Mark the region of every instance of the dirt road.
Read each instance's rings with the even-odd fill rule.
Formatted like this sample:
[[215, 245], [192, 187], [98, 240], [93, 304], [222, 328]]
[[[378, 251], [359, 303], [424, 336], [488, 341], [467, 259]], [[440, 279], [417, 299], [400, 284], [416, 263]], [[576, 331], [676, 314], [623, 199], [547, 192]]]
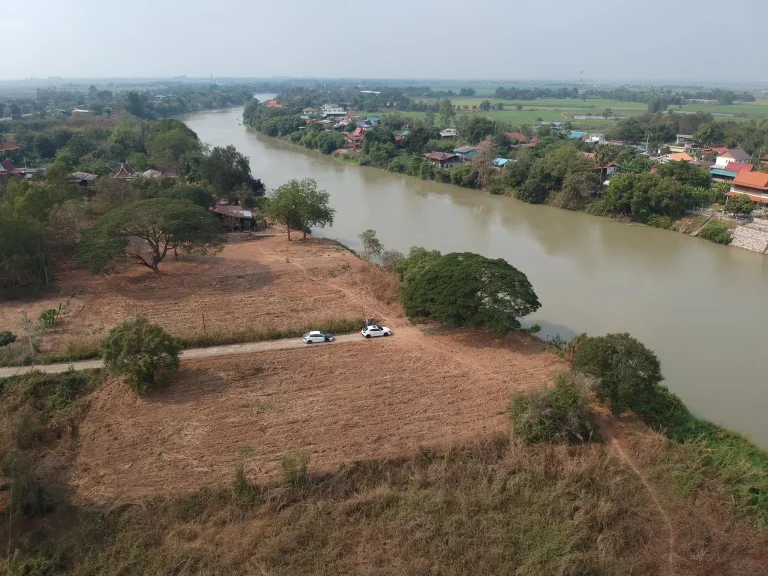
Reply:
[[[201, 348], [185, 350], [181, 354], [182, 360], [250, 353], [271, 350], [277, 350], [328, 345], [333, 343], [307, 345], [299, 338], [286, 339]], [[70, 363], [62, 363], [45, 365], [25, 366], [0, 368], [0, 378], [8, 377], [27, 373], [35, 370], [46, 373], [62, 373], [72, 369], [76, 371], [101, 368], [104, 363], [100, 360], [90, 360]], [[362, 342], [366, 340], [358, 333], [337, 336], [335, 341], [339, 343]]]

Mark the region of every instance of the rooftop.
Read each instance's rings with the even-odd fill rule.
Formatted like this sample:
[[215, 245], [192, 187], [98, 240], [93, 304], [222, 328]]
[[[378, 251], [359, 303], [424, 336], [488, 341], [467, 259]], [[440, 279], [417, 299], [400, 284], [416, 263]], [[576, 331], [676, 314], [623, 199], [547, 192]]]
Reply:
[[758, 189], [764, 191], [768, 191], [768, 174], [764, 173], [746, 172], [738, 172], [734, 180], [734, 185], [740, 185], [746, 187]]
[[443, 161], [455, 158], [457, 158], [456, 154], [441, 152], [432, 152], [424, 155], [425, 157], [431, 160], [439, 161]]
[[754, 169], [754, 165], [745, 163], [733, 162], [729, 162], [724, 170], [731, 172], [752, 172]]
[[477, 149], [475, 146], [471, 146], [465, 145], [454, 149], [454, 152], [461, 154], [471, 152], [476, 150]]

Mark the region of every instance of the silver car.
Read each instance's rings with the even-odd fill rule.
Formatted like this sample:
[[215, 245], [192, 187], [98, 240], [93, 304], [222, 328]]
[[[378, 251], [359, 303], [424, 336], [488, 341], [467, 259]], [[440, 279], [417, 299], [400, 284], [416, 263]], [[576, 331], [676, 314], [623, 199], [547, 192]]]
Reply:
[[320, 331], [311, 331], [303, 335], [303, 341], [307, 344], [329, 342], [333, 342], [335, 339], [333, 335], [329, 333], [325, 333]]

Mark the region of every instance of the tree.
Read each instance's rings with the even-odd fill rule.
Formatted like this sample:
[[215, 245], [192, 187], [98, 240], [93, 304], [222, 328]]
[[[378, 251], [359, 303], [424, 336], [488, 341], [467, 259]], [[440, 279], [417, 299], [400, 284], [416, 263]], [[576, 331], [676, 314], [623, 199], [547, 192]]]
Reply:
[[743, 214], [748, 215], [753, 212], [755, 205], [751, 199], [746, 194], [740, 194], [728, 198], [724, 210], [726, 213], [737, 214]]
[[180, 183], [171, 188], [165, 189], [160, 192], [160, 197], [163, 198], [178, 200], [187, 200], [203, 208], [213, 207], [215, 204], [215, 200], [213, 192], [209, 187], [197, 184], [192, 184]]
[[243, 184], [254, 187], [254, 180], [252, 176], [248, 158], [238, 152], [234, 146], [230, 145], [225, 147], [214, 147], [208, 156], [203, 158], [200, 168], [202, 178], [208, 181], [213, 187], [218, 196], [234, 201], [234, 193], [238, 186]]
[[299, 180], [291, 180], [274, 191], [270, 197], [266, 209], [267, 215], [274, 220], [286, 225], [288, 229], [288, 239], [291, 240], [290, 236], [291, 228], [301, 230], [304, 238], [311, 227], [324, 227], [328, 224], [332, 227], [335, 211], [329, 204], [329, 192], [318, 190], [316, 180], [309, 178]]
[[396, 250], [392, 249], [386, 249], [381, 253], [380, 263], [382, 267], [391, 272], [394, 272], [398, 263], [405, 258], [404, 254]]
[[91, 227], [84, 230], [77, 256], [78, 261], [88, 266], [92, 273], [109, 272], [114, 259], [121, 259], [146, 267], [159, 274], [159, 265], [166, 256], [169, 249], [201, 253], [218, 247], [220, 230], [213, 216], [206, 210], [187, 200], [169, 200], [164, 197], [130, 203], [109, 211]]
[[491, 104], [489, 100], [485, 100], [480, 103], [479, 108], [484, 111], [489, 111], [491, 108]]
[[435, 122], [435, 113], [431, 111], [427, 111], [425, 115], [425, 122], [429, 127], [434, 126]]
[[357, 236], [361, 240], [363, 251], [363, 256], [366, 260], [371, 261], [373, 257], [380, 257], [383, 251], [383, 246], [376, 236], [376, 231], [372, 229], [367, 229]]
[[602, 112], [602, 116], [606, 119], [607, 119], [613, 116], [613, 112], [611, 108], [609, 107]]
[[653, 393], [657, 384], [663, 380], [659, 360], [653, 352], [627, 333], [620, 333], [597, 337], [582, 337], [575, 343], [574, 368], [599, 379], [595, 391], [599, 402], [608, 403], [614, 413], [619, 414], [639, 403], [649, 394]]
[[105, 367], [110, 374], [117, 376], [127, 376], [127, 383], [137, 394], [143, 394], [150, 390], [167, 386], [179, 367], [179, 359], [180, 347], [176, 340], [165, 332], [161, 327], [150, 323], [146, 318], [139, 317], [134, 320], [125, 322], [112, 328], [101, 344], [101, 352]]
[[[409, 319], [425, 318], [460, 326], [474, 326], [492, 328], [502, 333], [520, 327], [519, 319], [537, 310], [540, 304], [534, 291], [525, 275], [502, 259], [489, 259], [473, 253], [453, 253], [441, 256], [426, 252], [414, 254], [413, 249], [408, 258], [399, 262], [397, 266], [398, 274], [405, 279], [402, 294], [402, 300], [405, 312]], [[417, 257], [415, 262], [408, 262], [413, 256]]]
[[455, 115], [455, 111], [453, 105], [449, 99], [443, 99], [440, 103], [439, 110], [441, 121], [443, 126], [448, 126], [451, 120]]

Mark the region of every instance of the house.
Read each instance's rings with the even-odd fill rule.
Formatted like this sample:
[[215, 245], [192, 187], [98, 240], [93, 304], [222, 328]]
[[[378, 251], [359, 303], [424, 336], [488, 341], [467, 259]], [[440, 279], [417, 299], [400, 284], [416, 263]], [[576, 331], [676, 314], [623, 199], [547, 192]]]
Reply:
[[360, 145], [364, 137], [366, 130], [366, 128], [358, 126], [352, 133], [346, 135], [345, 137], [347, 141], [347, 147], [351, 149], [356, 150]]
[[513, 143], [516, 142], [522, 144], [528, 143], [529, 139], [521, 133], [517, 132], [513, 132], [509, 133], [506, 133], [506, 135]]
[[757, 203], [768, 204], [768, 174], [757, 172], [750, 172], [743, 171], [738, 172], [732, 183], [730, 192], [726, 193], [726, 196], [731, 197], [741, 194], [747, 195], [752, 201]]
[[678, 162], [682, 161], [686, 162], [690, 162], [694, 159], [691, 156], [684, 152], [678, 153], [672, 153], [665, 155], [662, 159], [663, 162], [667, 162], [671, 161]]
[[239, 206], [233, 206], [226, 204], [219, 204], [213, 210], [214, 214], [218, 217], [222, 225], [230, 231], [240, 230], [242, 231], [251, 229], [253, 224], [253, 215], [252, 211], [244, 209]]
[[568, 139], [580, 140], [585, 136], [588, 134], [586, 132], [578, 131], [571, 131], [568, 135]]
[[372, 126], [378, 126], [381, 120], [379, 117], [371, 117], [373, 118], [369, 118], [365, 121], [368, 123]]
[[162, 172], [158, 170], [153, 169], [149, 169], [142, 173], [141, 172], [141, 177], [148, 178], [159, 178], [162, 176]]
[[454, 154], [458, 156], [461, 160], [469, 159], [475, 156], [477, 152], [477, 148], [473, 146], [462, 146], [453, 150]]
[[591, 133], [586, 135], [581, 139], [583, 143], [593, 144], [600, 144], [605, 143], [605, 137], [603, 134]]
[[137, 175], [134, 169], [126, 162], [122, 164], [117, 172], [113, 177], [118, 179], [125, 180], [133, 180], [137, 178]]
[[766, 164], [768, 164], [768, 154], [762, 157], [761, 162], [761, 163]]
[[27, 168], [17, 168], [13, 166], [9, 160], [5, 159], [0, 164], [0, 176], [10, 176], [23, 175], [27, 172]]
[[442, 168], [449, 168], [459, 164], [463, 161], [458, 155], [444, 152], [431, 152], [424, 155], [430, 162]]
[[7, 142], [0, 144], [0, 152], [13, 151], [17, 150], [20, 148], [15, 142], [11, 141], [7, 141]]
[[696, 147], [693, 139], [693, 135], [678, 134], [676, 136], [676, 140], [675, 144], [669, 145], [670, 151], [674, 153], [682, 153], [687, 152], [692, 150]]
[[503, 168], [506, 164], [512, 162], [512, 160], [511, 159], [503, 158], [496, 158], [492, 161], [492, 165], [499, 168]]
[[595, 161], [595, 154], [586, 152], [582, 154], [587, 158], [593, 161], [594, 165], [594, 170], [599, 172], [600, 181], [602, 182], [609, 178], [612, 174], [616, 172], [619, 166], [612, 162], [601, 164]]
[[717, 157], [715, 161], [716, 168], [725, 169], [730, 162], [738, 162], [736, 163], [749, 162], [751, 156], [742, 149], [737, 148], [735, 149], [729, 149]]
[[456, 137], [457, 137], [457, 129], [453, 128], [447, 128], [441, 131], [440, 132], [440, 139], [452, 139]]
[[93, 185], [98, 178], [98, 175], [85, 172], [74, 172], [69, 175], [68, 181], [76, 184], [82, 187], [89, 187]]
[[267, 108], [277, 109], [281, 109], [284, 107], [276, 100], [270, 100], [266, 105]]
[[335, 104], [324, 104], [321, 108], [321, 113], [323, 118], [339, 116], [346, 116], [346, 112], [343, 107]]
[[540, 138], [536, 137], [532, 137], [527, 143], [523, 144], [522, 145], [523, 148], [531, 148], [535, 147], [538, 143]]
[[162, 177], [169, 178], [177, 178], [179, 177], [178, 170], [174, 167], [167, 167], [162, 170]]
[[302, 110], [302, 113], [307, 116], [311, 116], [317, 114], [317, 110], [315, 108], [309, 107]]

